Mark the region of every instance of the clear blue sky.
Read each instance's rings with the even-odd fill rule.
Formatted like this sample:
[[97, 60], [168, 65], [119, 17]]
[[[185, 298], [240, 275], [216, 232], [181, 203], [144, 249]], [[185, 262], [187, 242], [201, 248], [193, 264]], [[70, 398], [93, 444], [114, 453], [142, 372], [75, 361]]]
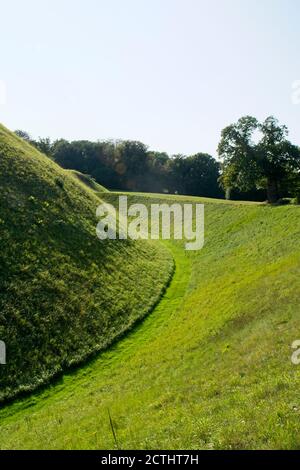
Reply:
[[6, 103], [0, 106], [0, 121], [11, 129], [22, 128], [35, 136], [64, 137], [68, 139], [95, 139], [117, 138], [141, 140], [153, 149], [175, 153], [191, 154], [200, 151], [215, 154], [221, 129], [245, 114], [251, 114], [261, 119], [273, 114], [289, 126], [291, 141], [300, 144], [300, 106], [292, 105], [292, 83], [300, 78], [300, 0], [50, 0], [1, 0], [0, 57], [0, 80], [6, 84]]

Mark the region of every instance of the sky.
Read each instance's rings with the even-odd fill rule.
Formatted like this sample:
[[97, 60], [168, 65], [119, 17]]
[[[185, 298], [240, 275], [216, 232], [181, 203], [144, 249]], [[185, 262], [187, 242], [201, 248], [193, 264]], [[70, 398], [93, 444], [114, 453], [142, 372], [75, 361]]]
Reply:
[[0, 122], [11, 129], [24, 129], [34, 137], [65, 138], [69, 140], [82, 140], [130, 139], [143, 141], [151, 149], [174, 154], [191, 155], [201, 151], [215, 155], [222, 128], [236, 121], [243, 115], [253, 115], [262, 120], [272, 114], [289, 127], [291, 141], [300, 144], [300, 92], [292, 99], [293, 85], [300, 91], [300, 0], [39, 0], [0, 0]]

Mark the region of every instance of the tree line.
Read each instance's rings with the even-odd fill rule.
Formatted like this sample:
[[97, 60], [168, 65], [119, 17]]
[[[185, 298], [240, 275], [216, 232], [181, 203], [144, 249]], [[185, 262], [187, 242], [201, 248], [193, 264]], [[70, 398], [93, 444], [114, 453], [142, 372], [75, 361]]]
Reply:
[[206, 153], [198, 153], [192, 156], [178, 155], [169, 156], [167, 153], [150, 150], [143, 142], [129, 140], [92, 142], [84, 140], [70, 142], [62, 138], [53, 142], [48, 138], [32, 139], [28, 133], [18, 130], [16, 134], [33, 145], [64, 168], [76, 170], [89, 175], [106, 188], [117, 190], [181, 194], [217, 198], [239, 199], [263, 201], [267, 198], [269, 202], [275, 203], [281, 198], [294, 198], [300, 200], [300, 149], [287, 140], [288, 131], [286, 126], [281, 126], [273, 116], [269, 117], [261, 124], [254, 117], [245, 116], [236, 123], [227, 127], [222, 131], [218, 151], [219, 160]]

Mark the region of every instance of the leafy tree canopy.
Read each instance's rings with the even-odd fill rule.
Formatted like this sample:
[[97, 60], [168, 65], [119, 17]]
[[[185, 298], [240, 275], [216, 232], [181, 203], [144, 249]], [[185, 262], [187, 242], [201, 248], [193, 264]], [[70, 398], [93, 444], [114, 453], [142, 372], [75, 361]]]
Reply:
[[257, 119], [251, 116], [246, 116], [241, 118], [238, 122], [227, 127], [222, 131], [221, 138], [218, 148], [218, 153], [222, 161], [222, 170], [221, 183], [226, 191], [236, 188], [242, 191], [248, 191], [254, 188], [266, 187], [269, 202], [276, 202], [280, 196], [280, 186], [283, 186], [284, 181], [293, 174], [296, 178], [299, 177], [300, 165], [300, 152], [298, 147], [294, 145], [287, 139], [288, 133], [287, 127], [279, 124], [276, 118], [272, 116], [268, 117], [263, 123], [259, 123]]

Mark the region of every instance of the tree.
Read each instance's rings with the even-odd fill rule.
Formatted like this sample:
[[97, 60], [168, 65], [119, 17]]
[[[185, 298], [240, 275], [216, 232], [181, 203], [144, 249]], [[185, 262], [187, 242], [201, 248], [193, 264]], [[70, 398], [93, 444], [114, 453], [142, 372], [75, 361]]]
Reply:
[[171, 191], [176, 193], [183, 194], [185, 193], [186, 177], [188, 170], [187, 157], [181, 154], [177, 154], [172, 157], [170, 165], [170, 171]]
[[197, 154], [186, 158], [187, 169], [184, 182], [185, 188], [185, 194], [209, 197], [221, 197], [221, 192], [218, 183], [218, 179], [220, 175], [219, 170], [219, 163], [210, 155], [202, 153]]
[[[248, 191], [254, 188], [266, 187], [268, 200], [271, 204], [275, 202], [280, 198], [280, 185], [287, 176], [300, 169], [300, 153], [298, 148], [286, 139], [288, 132], [286, 126], [280, 126], [275, 118], [270, 115], [261, 125], [255, 117], [245, 116], [236, 123], [225, 128], [222, 132], [218, 152], [222, 160], [222, 175], [220, 179], [222, 185], [227, 193], [232, 189], [237, 189], [241, 191]], [[260, 139], [257, 144], [254, 140], [255, 133], [260, 133]]]
[[186, 157], [182, 155], [177, 155], [172, 158], [171, 162], [171, 166], [173, 190], [174, 191], [188, 195], [211, 197], [221, 197], [222, 195], [218, 184], [219, 172], [219, 163], [210, 155], [202, 153], [197, 154], [192, 156]]
[[46, 155], [51, 157], [52, 155], [53, 148], [52, 147], [52, 143], [49, 137], [45, 138], [41, 138], [40, 136], [38, 140], [33, 139], [30, 135], [30, 134], [25, 131], [21, 130], [16, 130], [15, 133], [16, 135], [25, 141], [29, 143], [35, 147], [42, 153]]
[[19, 129], [14, 132], [17, 136], [26, 141], [30, 143], [32, 142], [31, 136], [25, 131], [21, 130], [20, 131]]
[[147, 151], [147, 166], [146, 170], [143, 174], [143, 191], [152, 192], [156, 192], [160, 193], [165, 192], [169, 192], [171, 187], [170, 174], [170, 158], [168, 154], [164, 152], [152, 151]]
[[270, 115], [260, 127], [262, 134], [262, 138], [257, 147], [257, 164], [262, 176], [266, 179], [267, 193], [269, 202], [276, 202], [279, 198], [279, 188], [284, 179], [296, 171], [300, 169], [300, 149], [287, 140], [288, 130], [286, 126], [280, 126], [275, 118]]
[[300, 204], [300, 171], [295, 171], [287, 176], [284, 180], [282, 184], [283, 187], [286, 194], [290, 197], [298, 204]]
[[115, 158], [115, 171], [119, 174], [122, 187], [121, 189], [142, 190], [144, 174], [147, 170], [147, 146], [139, 141], [119, 141], [116, 147]]
[[52, 145], [51, 141], [49, 137], [45, 138], [43, 138], [39, 137], [38, 141], [32, 143], [38, 148], [38, 150], [48, 156], [52, 156]]

